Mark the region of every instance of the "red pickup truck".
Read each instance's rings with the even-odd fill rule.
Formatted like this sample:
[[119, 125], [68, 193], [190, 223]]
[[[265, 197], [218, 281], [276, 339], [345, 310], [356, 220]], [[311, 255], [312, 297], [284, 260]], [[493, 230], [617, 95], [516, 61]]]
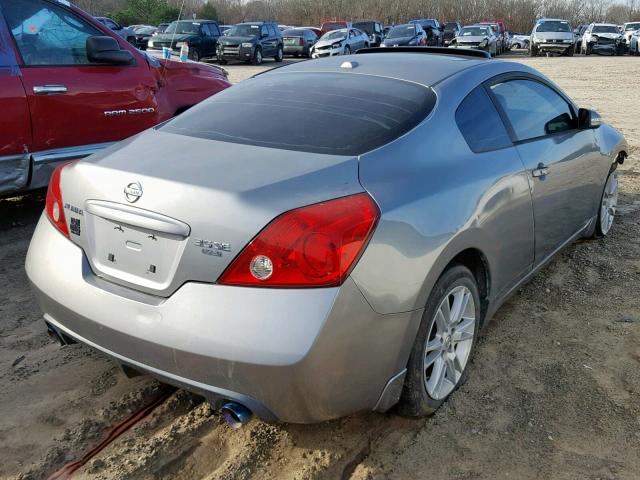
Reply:
[[225, 70], [201, 63], [158, 60], [138, 50], [91, 17], [65, 0], [0, 0], [0, 197], [45, 186], [57, 163], [86, 156], [170, 118], [212, 95], [230, 86]]

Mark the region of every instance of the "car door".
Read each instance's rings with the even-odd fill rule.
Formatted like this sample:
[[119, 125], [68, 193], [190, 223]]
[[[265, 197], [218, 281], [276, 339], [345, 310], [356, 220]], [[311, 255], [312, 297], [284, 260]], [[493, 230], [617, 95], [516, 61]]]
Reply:
[[221, 35], [221, 33], [217, 24], [213, 22], [208, 23], [208, 27], [210, 35], [208, 38], [209, 47], [208, 45], [208, 55], [212, 56], [212, 57], [216, 55], [217, 48], [217, 44], [218, 40]]
[[4, 15], [21, 59], [21, 75], [29, 106], [32, 122], [34, 162], [46, 162], [54, 158], [59, 159], [67, 155], [78, 157], [95, 150], [96, 146], [126, 138], [157, 123], [158, 115], [155, 94], [157, 87], [146, 62], [137, 50], [120, 40], [135, 57], [135, 64], [124, 66], [90, 64], [87, 57], [86, 41], [90, 36], [107, 34], [76, 12], [60, 3], [46, 0], [0, 0]]
[[541, 263], [586, 226], [595, 213], [601, 186], [600, 153], [593, 130], [579, 130], [576, 108], [560, 93], [540, 78], [528, 76], [505, 77], [492, 81], [489, 87], [508, 125], [517, 150], [528, 172], [533, 201], [535, 222], [535, 263]]
[[31, 149], [31, 129], [29, 109], [26, 95], [20, 77], [20, 72], [10, 38], [3, 18], [0, 13], [0, 105], [2, 105], [2, 115], [0, 115], [0, 195], [19, 190], [27, 186], [29, 175], [29, 153]]

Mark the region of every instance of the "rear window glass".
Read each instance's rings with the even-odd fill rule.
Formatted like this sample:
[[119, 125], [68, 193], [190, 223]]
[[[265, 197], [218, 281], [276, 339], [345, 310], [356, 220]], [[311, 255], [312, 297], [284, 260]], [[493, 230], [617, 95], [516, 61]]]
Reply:
[[287, 73], [262, 75], [242, 82], [214, 96], [162, 126], [162, 131], [220, 141], [298, 151], [336, 155], [359, 155], [379, 147], [399, 137], [420, 123], [431, 111], [435, 103], [435, 95], [431, 89], [414, 83], [372, 76], [328, 73]]

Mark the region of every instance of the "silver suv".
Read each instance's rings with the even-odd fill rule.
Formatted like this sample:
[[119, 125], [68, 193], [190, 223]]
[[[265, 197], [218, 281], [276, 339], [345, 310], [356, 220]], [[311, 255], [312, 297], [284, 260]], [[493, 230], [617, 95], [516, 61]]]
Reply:
[[531, 34], [529, 50], [530, 56], [534, 57], [542, 53], [557, 53], [569, 56], [573, 55], [575, 51], [575, 35], [568, 20], [556, 19], [539, 19], [536, 23]]

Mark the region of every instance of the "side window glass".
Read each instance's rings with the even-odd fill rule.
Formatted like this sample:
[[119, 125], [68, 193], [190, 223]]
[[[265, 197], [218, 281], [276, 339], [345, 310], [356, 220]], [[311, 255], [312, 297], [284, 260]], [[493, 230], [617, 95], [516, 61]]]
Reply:
[[461, 103], [456, 112], [456, 122], [468, 145], [473, 152], [478, 153], [496, 150], [511, 146], [512, 142], [500, 117], [483, 86], [480, 86], [473, 90]]
[[575, 128], [576, 124], [570, 105], [554, 91], [542, 83], [530, 80], [512, 80], [492, 85], [491, 89], [507, 116], [516, 135], [516, 140], [526, 140], [556, 133], [567, 131]]
[[211, 26], [212, 25], [204, 23], [202, 27], [203, 34], [208, 37], [208, 36], [212, 36], [211, 30]]
[[268, 35], [268, 31], [266, 26], [262, 26], [261, 29], [261, 36], [263, 36], [263, 37]]
[[221, 34], [221, 33], [217, 24], [210, 24], [209, 26], [212, 34], [214, 35], [212, 36], [220, 36]]
[[39, 0], [21, 0], [17, 2], [10, 0], [0, 0], [0, 5], [24, 62], [26, 66], [39, 65], [78, 65], [89, 64], [86, 51], [86, 41], [88, 37], [103, 34], [63, 7]]

